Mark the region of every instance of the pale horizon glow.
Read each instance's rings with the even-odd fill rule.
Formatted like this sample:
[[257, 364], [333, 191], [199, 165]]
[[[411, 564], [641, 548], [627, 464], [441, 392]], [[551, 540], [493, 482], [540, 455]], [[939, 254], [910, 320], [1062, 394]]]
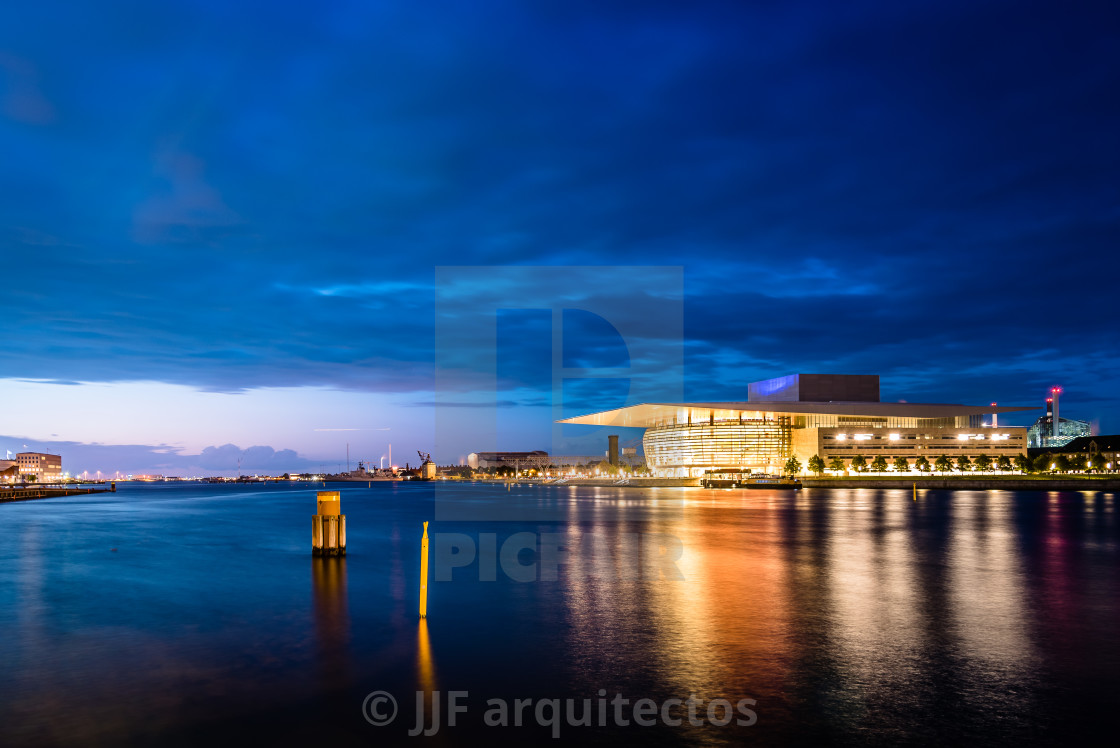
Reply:
[[[19, 439], [109, 445], [145, 445], [167, 448], [160, 451], [197, 454], [207, 447], [234, 443], [243, 448], [262, 445], [294, 450], [307, 459], [333, 461], [344, 459], [348, 442], [352, 459], [373, 459], [386, 451], [391, 435], [406, 447], [414, 443], [420, 448], [432, 443], [432, 424], [422, 417], [423, 412], [403, 402], [405, 396], [312, 387], [258, 388], [236, 393], [211, 392], [183, 385], [149, 381], [61, 384], [44, 381], [0, 378], [0, 390], [6, 394], [2, 436]], [[321, 424], [348, 424], [336, 428]]]

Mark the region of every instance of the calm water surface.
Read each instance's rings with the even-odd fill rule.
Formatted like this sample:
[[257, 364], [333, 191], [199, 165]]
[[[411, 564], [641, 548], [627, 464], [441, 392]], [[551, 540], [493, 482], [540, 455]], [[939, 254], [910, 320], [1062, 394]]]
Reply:
[[[613, 727], [612, 706], [607, 727], [560, 727], [561, 742], [709, 745], [844, 742], [866, 744], [1040, 744], [1112, 741], [1120, 714], [1120, 545], [1116, 496], [1109, 493], [924, 492], [854, 489], [789, 492], [598, 488], [390, 484], [340, 485], [349, 534], [346, 560], [310, 558], [314, 486], [124, 485], [118, 493], [0, 505], [0, 745], [412, 744], [416, 691], [465, 691], [468, 712], [428, 742], [459, 744], [549, 739], [549, 728], [485, 727], [486, 700], [600, 698], [698, 699], [701, 719], [713, 699], [755, 699], [756, 725], [702, 725]], [[428, 622], [418, 621], [420, 539], [423, 520], [432, 520], [433, 548], [451, 538], [474, 562], [452, 571], [452, 581], [431, 581]], [[401, 707], [393, 725], [375, 728], [362, 717], [363, 699], [377, 689], [395, 695]], [[552, 563], [516, 546], [527, 538], [559, 546], [558, 574], [548, 579]], [[537, 581], [515, 581], [505, 569], [533, 571], [538, 559]], [[655, 561], [638, 555], [643, 538], [660, 554]]]

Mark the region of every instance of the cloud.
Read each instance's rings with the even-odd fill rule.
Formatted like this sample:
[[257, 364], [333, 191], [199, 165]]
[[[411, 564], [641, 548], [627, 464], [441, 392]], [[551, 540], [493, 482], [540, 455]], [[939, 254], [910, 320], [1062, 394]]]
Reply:
[[197, 458], [197, 464], [207, 469], [217, 471], [228, 471], [232, 469], [270, 473], [274, 471], [288, 472], [294, 464], [306, 469], [310, 469], [310, 462], [300, 459], [294, 450], [283, 450], [277, 451], [267, 446], [256, 446], [242, 449], [231, 443], [217, 447], [206, 447]]
[[288, 449], [276, 450], [269, 446], [254, 446], [243, 449], [233, 444], [206, 447], [198, 454], [191, 454], [167, 445], [109, 445], [62, 441], [31, 440], [23, 437], [0, 436], [0, 449], [13, 452], [38, 451], [62, 455], [63, 469], [73, 475], [89, 474], [151, 474], [174, 475], [181, 477], [215, 475], [236, 475], [239, 469], [246, 474], [258, 473], [272, 475], [319, 470], [320, 463], [301, 457], [296, 451]]
[[0, 50], [0, 111], [11, 120], [25, 124], [36, 125], [46, 125], [54, 121], [55, 115], [53, 104], [43, 95], [39, 85], [39, 75], [34, 65], [28, 60]]
[[212, 245], [235, 232], [243, 223], [242, 219], [225, 204], [221, 196], [203, 177], [204, 166], [200, 159], [167, 147], [156, 156], [155, 174], [160, 186], [151, 192], [135, 209], [133, 219], [133, 238], [141, 245], [163, 244]]
[[[440, 3], [422, 8], [345, 2], [314, 10], [280, 3], [267, 12], [215, 2], [62, 7], [50, 2], [0, 8], [5, 77], [0, 102], [11, 120], [0, 183], [0, 249], [5, 259], [5, 342], [0, 359], [5, 376], [78, 382], [156, 380], [221, 392], [304, 386], [405, 394], [426, 403], [435, 386], [437, 292], [451, 315], [489, 299], [514, 309], [556, 292], [614, 300], [622, 318], [642, 317], [642, 266], [684, 267], [683, 331], [649, 324], [648, 355], [687, 345], [686, 389], [702, 400], [793, 369], [869, 368], [921, 389], [903, 370], [938, 371], [950, 392], [953, 371], [982, 371], [985, 361], [1010, 363], [1002, 391], [1025, 396], [1046, 377], [1088, 393], [1113, 381], [1076, 361], [1112, 372], [1119, 340], [1102, 301], [1117, 270], [1120, 81], [1106, 8], [957, 2], [876, 4]], [[497, 279], [435, 288], [440, 266], [608, 265], [622, 270], [571, 288], [555, 272], [516, 286]], [[525, 360], [502, 368], [501, 393], [539, 385], [540, 368]], [[473, 402], [472, 348], [465, 342], [450, 352], [465, 403]], [[609, 337], [587, 333], [574, 361], [608, 360]], [[1093, 407], [1108, 430], [1120, 423], [1120, 408], [1101, 397]], [[1050, 363], [1030, 356], [1041, 347], [1054, 352]]]

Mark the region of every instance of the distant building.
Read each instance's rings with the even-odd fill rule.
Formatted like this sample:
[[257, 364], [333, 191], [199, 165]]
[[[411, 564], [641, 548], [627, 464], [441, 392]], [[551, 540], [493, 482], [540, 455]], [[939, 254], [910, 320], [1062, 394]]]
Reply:
[[1088, 422], [1064, 418], [1059, 415], [1058, 423], [1059, 427], [1056, 435], [1053, 426], [1053, 401], [1048, 398], [1046, 406], [1046, 414], [1037, 419], [1027, 432], [1028, 448], [1063, 447], [1079, 437], [1091, 436], [1091, 428]]
[[893, 459], [925, 457], [932, 464], [941, 454], [950, 458], [1011, 457], [1027, 450], [1026, 428], [984, 426], [984, 415], [1023, 411], [1031, 408], [881, 402], [877, 375], [797, 374], [749, 384], [747, 401], [686, 403], [646, 403], [562, 420], [558, 423], [610, 427], [644, 427], [643, 450], [649, 469], [658, 476], [699, 477], [709, 470], [735, 468], [774, 473], [781, 472], [790, 457], [797, 457], [804, 468], [813, 455], [848, 469], [857, 455], [869, 462], [882, 455], [893, 468]]
[[469, 466], [474, 470], [493, 468], [509, 467], [514, 469], [539, 468], [547, 467], [549, 463], [549, 455], [546, 451], [537, 450], [529, 452], [485, 452], [469, 454], [467, 460]]
[[[594, 467], [605, 461], [609, 462], [609, 453], [576, 455], [552, 455], [542, 450], [528, 452], [492, 452], [472, 453], [467, 456], [467, 465], [474, 470], [483, 470], [491, 468], [509, 468], [519, 470], [533, 469], [542, 470], [549, 466], [585, 468]], [[617, 457], [619, 465], [633, 468], [645, 466], [645, 457], [636, 453], [636, 449], [622, 449]]]
[[[560, 467], [566, 466], [579, 467], [595, 467], [605, 461], [610, 462], [609, 452], [604, 454], [594, 455], [552, 455], [551, 464]], [[619, 465], [633, 468], [644, 466], [645, 462], [644, 456], [636, 454], [636, 449], [622, 449], [618, 455]]]
[[1091, 463], [1098, 459], [1104, 460], [1107, 470], [1120, 470], [1120, 435], [1098, 435], [1077, 437], [1060, 446], [1052, 446], [1030, 449], [1029, 454], [1033, 458], [1040, 454], [1063, 455], [1069, 458], [1077, 456], [1085, 456]]
[[62, 476], [62, 456], [45, 453], [26, 452], [17, 454], [16, 459], [21, 475], [33, 476], [37, 482], [46, 482], [60, 480]]

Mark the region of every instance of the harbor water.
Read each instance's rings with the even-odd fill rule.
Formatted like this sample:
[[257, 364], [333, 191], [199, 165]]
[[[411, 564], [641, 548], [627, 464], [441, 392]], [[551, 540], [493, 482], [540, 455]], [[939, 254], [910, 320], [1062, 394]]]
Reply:
[[[317, 485], [122, 484], [117, 492], [0, 505], [0, 741], [1, 745], [413, 744], [419, 691], [432, 743], [547, 741], [668, 745], [811, 744], [1064, 744], [1111, 741], [1120, 709], [1120, 542], [1116, 495], [1106, 492], [919, 491], [862, 489], [744, 490], [409, 483], [335, 484], [347, 522], [347, 556], [313, 559], [310, 534]], [[432, 553], [427, 620], [418, 618], [422, 522], [429, 521]], [[520, 724], [487, 725], [489, 707], [523, 701]], [[591, 724], [569, 724], [564, 708], [590, 709]], [[653, 703], [644, 722], [633, 706], [644, 698]], [[449, 692], [463, 709], [450, 725]], [[437, 726], [430, 701], [443, 701]]]

